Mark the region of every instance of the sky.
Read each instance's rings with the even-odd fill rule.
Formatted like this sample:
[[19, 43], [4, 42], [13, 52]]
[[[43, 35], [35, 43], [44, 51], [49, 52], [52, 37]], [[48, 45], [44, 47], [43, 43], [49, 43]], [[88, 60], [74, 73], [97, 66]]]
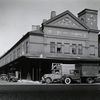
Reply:
[[76, 17], [78, 13], [84, 9], [86, 8], [91, 9], [98, 10], [98, 27], [100, 30], [100, 0], [0, 0], [0, 36], [1, 34], [0, 39], [0, 56], [1, 56], [11, 48], [17, 41], [23, 37], [27, 32], [32, 30], [32, 25], [41, 25], [43, 19], [49, 19], [51, 11], [56, 11], [57, 15], [67, 10], [68, 10], [74, 14]]

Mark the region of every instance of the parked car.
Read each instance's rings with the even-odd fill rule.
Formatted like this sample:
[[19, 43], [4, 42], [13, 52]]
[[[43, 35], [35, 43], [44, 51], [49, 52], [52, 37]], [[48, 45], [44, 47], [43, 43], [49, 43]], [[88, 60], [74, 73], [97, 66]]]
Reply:
[[8, 81], [9, 79], [8, 80], [8, 75], [6, 74], [1, 74], [0, 76], [0, 80], [4, 81]]
[[8, 76], [9, 82], [17, 82], [19, 80], [15, 77], [14, 73], [9, 73]]
[[57, 81], [62, 82], [66, 83], [64, 84], [69, 84], [73, 82], [77, 82], [81, 83], [83, 82], [91, 84], [92, 83], [96, 81], [95, 79], [98, 77], [99, 80], [98, 74], [99, 72], [98, 68], [100, 67], [97, 65], [88, 65], [88, 66], [84, 64], [80, 65], [72, 64], [66, 64], [56, 63], [52, 63], [52, 72], [48, 74], [44, 74], [42, 77], [42, 82], [50, 84], [48, 83], [52, 83], [56, 81], [57, 83]]
[[6, 74], [1, 74], [0, 76], [0, 80], [4, 81], [13, 82], [17, 82], [18, 79], [17, 79], [13, 73], [10, 73]]

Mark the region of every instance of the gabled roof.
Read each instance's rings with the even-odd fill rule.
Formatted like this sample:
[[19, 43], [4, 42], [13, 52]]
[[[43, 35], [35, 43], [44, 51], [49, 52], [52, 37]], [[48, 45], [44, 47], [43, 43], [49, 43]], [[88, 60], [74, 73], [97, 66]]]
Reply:
[[81, 19], [79, 19], [68, 10], [66, 10], [66, 11], [50, 19], [43, 23], [41, 24], [45, 26], [54, 21], [58, 19], [67, 14], [69, 15], [81, 25], [87, 30], [90, 28], [84, 23], [79, 20]]

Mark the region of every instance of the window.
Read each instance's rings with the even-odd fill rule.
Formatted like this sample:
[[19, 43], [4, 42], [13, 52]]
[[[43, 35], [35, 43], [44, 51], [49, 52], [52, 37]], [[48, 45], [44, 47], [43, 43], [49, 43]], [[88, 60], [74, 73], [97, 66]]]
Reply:
[[81, 55], [83, 54], [83, 48], [82, 44], [78, 44], [78, 54]]
[[18, 48], [17, 51], [17, 57], [21, 56], [20, 55], [20, 48]]
[[28, 40], [26, 43], [26, 53], [28, 53]]
[[58, 69], [56, 69], [55, 72], [56, 74], [60, 74], [60, 70]]
[[61, 53], [62, 51], [62, 45], [59, 41], [57, 44], [57, 53]]
[[64, 43], [64, 53], [69, 54], [70, 52], [70, 44], [68, 43]]
[[16, 57], [15, 51], [14, 50], [13, 55], [13, 61]]
[[50, 51], [51, 53], [55, 53], [55, 42], [50, 42]]
[[85, 19], [81, 18], [81, 21], [84, 22], [84, 20]]
[[76, 44], [72, 44], [72, 54], [76, 54], [77, 52], [77, 45]]
[[10, 61], [12, 61], [12, 54], [10, 54]]
[[25, 48], [24, 50], [25, 46], [23, 42], [22, 44], [21, 53], [23, 56], [25, 52]]
[[95, 55], [95, 46], [94, 45], [90, 45], [90, 50], [89, 48], [90, 54], [91, 55]]
[[7, 62], [7, 58], [5, 58], [5, 65]]

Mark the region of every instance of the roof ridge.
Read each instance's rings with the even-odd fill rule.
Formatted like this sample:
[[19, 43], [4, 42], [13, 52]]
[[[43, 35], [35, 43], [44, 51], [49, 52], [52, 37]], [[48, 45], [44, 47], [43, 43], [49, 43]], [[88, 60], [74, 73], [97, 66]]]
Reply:
[[89, 27], [84, 23], [77, 17], [72, 13], [68, 10], [67, 10], [63, 12], [50, 19], [49, 19], [43, 23], [42, 24], [42, 25], [46, 25], [55, 20], [63, 16], [68, 13], [71, 17], [72, 17], [85, 28], [89, 30]]

